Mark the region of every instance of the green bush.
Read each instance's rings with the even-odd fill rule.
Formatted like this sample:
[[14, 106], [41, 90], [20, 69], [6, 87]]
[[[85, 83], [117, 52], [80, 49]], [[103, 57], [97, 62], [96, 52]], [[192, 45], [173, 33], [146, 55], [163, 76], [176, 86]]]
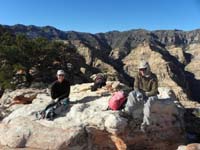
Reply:
[[6, 88], [15, 86], [11, 84], [12, 79], [16, 72], [21, 69], [25, 70], [27, 75], [31, 68], [36, 68], [38, 71], [43, 72], [46, 77], [49, 70], [48, 71], [49, 66], [52, 67], [53, 62], [56, 61], [62, 62], [61, 63], [60, 67], [65, 70], [67, 67], [67, 63], [72, 63], [76, 68], [80, 68], [81, 63], [79, 62], [84, 60], [76, 53], [76, 50], [72, 44], [65, 44], [61, 41], [51, 41], [47, 39], [41, 37], [33, 39], [28, 38], [24, 35], [15, 35], [10, 31], [1, 26], [0, 27], [0, 85]]

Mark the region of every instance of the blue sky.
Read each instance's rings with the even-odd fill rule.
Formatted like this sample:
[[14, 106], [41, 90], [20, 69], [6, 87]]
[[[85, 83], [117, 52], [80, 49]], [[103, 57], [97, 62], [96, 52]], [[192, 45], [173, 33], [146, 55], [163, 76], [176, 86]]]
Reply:
[[133, 29], [143, 28], [148, 30], [171, 29], [191, 30], [195, 29], [200, 28], [200, 0], [1, 0], [0, 7], [0, 24], [4, 24], [11, 25], [18, 24], [33, 25], [42, 26], [49, 25], [65, 31], [73, 30], [77, 31], [94, 33], [101, 32], [105, 32], [115, 30], [123, 31]]

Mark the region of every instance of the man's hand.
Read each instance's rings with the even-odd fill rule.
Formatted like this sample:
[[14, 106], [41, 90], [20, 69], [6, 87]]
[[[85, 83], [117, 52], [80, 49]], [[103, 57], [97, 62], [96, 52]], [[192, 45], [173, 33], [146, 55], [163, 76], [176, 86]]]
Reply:
[[142, 92], [138, 91], [136, 95], [137, 101], [142, 101], [140, 102], [144, 101], [144, 94]]
[[151, 92], [145, 92], [145, 95], [148, 97], [150, 93]]
[[142, 98], [145, 102], [148, 98], [147, 92], [148, 94], [148, 92], [143, 91], [145, 90], [139, 90], [140, 94], [141, 92]]

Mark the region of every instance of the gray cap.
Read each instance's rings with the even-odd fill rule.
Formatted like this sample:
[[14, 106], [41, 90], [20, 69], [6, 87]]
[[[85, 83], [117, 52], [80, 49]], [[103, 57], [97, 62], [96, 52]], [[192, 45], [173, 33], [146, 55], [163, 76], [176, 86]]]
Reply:
[[58, 70], [57, 73], [57, 75], [65, 75], [65, 72], [62, 70]]

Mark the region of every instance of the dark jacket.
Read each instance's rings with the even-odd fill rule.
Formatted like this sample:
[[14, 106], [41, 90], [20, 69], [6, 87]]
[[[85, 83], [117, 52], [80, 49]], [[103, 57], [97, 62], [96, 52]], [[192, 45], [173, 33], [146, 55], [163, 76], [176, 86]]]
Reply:
[[69, 97], [70, 89], [70, 83], [66, 80], [64, 79], [62, 83], [61, 81], [61, 83], [56, 80], [55, 83], [54, 81], [51, 87], [51, 95], [52, 99], [60, 98], [59, 99], [67, 98]]
[[142, 76], [138, 73], [136, 77], [135, 76], [134, 86], [134, 90], [138, 90], [146, 93], [144, 94], [149, 97], [150, 96], [154, 96], [158, 94], [158, 82], [157, 78], [155, 74], [151, 73], [149, 77], [146, 77]]

